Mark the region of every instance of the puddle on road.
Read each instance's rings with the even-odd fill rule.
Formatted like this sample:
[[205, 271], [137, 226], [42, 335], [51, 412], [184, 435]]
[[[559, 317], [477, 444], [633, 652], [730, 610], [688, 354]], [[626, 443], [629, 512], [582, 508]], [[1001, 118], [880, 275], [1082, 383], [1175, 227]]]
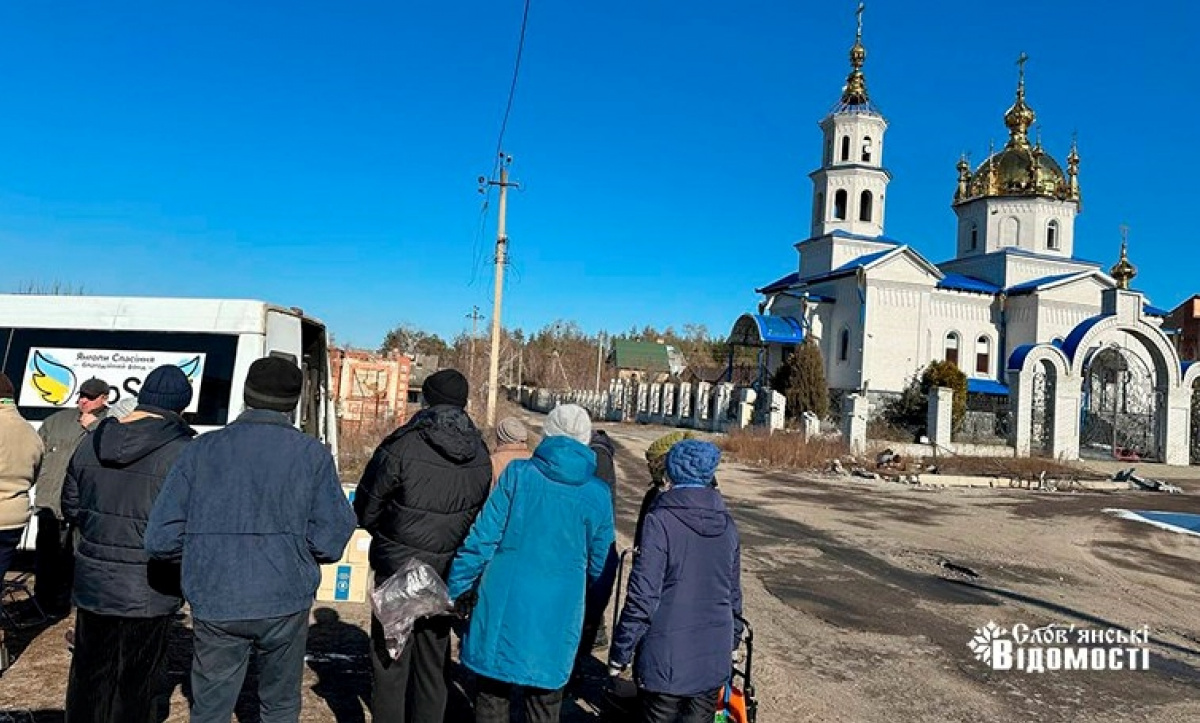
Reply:
[[1200, 536], [1200, 514], [1194, 514], [1174, 512], [1131, 510], [1127, 510], [1110, 508], [1105, 510], [1106, 513], [1113, 514], [1119, 517], [1147, 524], [1176, 533], [1194, 536]]

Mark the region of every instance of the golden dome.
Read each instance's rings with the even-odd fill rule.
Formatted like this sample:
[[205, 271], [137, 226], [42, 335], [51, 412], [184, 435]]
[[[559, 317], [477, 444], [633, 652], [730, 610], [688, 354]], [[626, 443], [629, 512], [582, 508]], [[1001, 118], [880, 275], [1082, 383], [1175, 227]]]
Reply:
[[1137, 274], [1137, 270], [1128, 259], [1127, 254], [1127, 229], [1123, 226], [1122, 233], [1123, 236], [1119, 261], [1110, 269], [1109, 275], [1117, 282], [1118, 289], [1129, 289], [1129, 285], [1132, 280]]
[[1079, 190], [1076, 176], [1079, 159], [1074, 144], [1069, 159], [1069, 173], [1064, 173], [1059, 163], [1042, 148], [1040, 140], [1035, 144], [1030, 143], [1028, 131], [1036, 119], [1036, 114], [1025, 100], [1023, 65], [1026, 57], [1022, 54], [1022, 70], [1015, 101], [1005, 114], [1004, 119], [1009, 131], [1009, 139], [1004, 148], [997, 153], [993, 153], [968, 176], [963, 173], [961, 160], [959, 164], [959, 182], [954, 201], [958, 203], [983, 197], [1028, 196], [1079, 201]]

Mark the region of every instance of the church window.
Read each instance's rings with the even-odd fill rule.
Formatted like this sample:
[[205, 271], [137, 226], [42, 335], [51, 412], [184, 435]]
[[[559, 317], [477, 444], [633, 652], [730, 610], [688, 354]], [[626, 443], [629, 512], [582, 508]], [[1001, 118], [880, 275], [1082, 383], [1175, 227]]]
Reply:
[[1057, 250], [1059, 247], [1059, 226], [1057, 220], [1052, 220], [1047, 224], [1046, 233], [1046, 248], [1052, 250]]
[[865, 190], [861, 192], [860, 201], [860, 207], [859, 220], [868, 222], [872, 220], [873, 207], [873, 197], [870, 191]]
[[982, 374], [987, 374], [990, 370], [990, 356], [991, 344], [990, 339], [986, 336], [981, 336], [977, 339], [976, 350], [976, 359], [975, 372]]
[[834, 210], [834, 217], [838, 220], [845, 220], [847, 216], [848, 195], [846, 189], [840, 189], [835, 193]]
[[978, 248], [978, 224], [972, 221], [969, 232], [970, 236], [969, 250], [975, 250]]
[[954, 332], [949, 332], [945, 338], [945, 361], [951, 362], [957, 366], [959, 362], [959, 354], [960, 338], [958, 334]]
[[841, 363], [847, 361], [849, 357], [850, 332], [847, 328], [843, 328], [840, 333], [839, 337], [838, 354], [838, 359]]
[[840, 160], [844, 161], [848, 161], [850, 157], [850, 146], [851, 144], [849, 136], [843, 136], [841, 142], [841, 149]]
[[824, 196], [823, 192], [818, 192], [815, 197], [813, 211], [813, 224], [816, 225], [822, 223], [824, 212]]
[[1020, 221], [1015, 217], [1010, 216], [1003, 219], [1000, 226], [1000, 240], [1002, 245], [1007, 246], [1015, 246], [1018, 244], [1020, 232]]
[[872, 155], [872, 140], [870, 136], [865, 136], [863, 140], [861, 156], [861, 160], [864, 162], [870, 162]]

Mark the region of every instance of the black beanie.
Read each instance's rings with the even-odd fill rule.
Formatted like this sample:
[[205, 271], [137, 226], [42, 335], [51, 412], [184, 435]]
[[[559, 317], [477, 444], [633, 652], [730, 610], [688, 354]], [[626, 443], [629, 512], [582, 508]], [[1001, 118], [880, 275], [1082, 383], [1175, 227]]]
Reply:
[[429, 407], [442, 404], [465, 408], [468, 395], [468, 381], [461, 373], [453, 369], [446, 369], [437, 372], [427, 378], [422, 385], [422, 393]]
[[295, 363], [278, 357], [267, 357], [254, 361], [249, 370], [244, 387], [244, 401], [248, 407], [285, 412], [293, 411], [296, 407], [302, 390], [303, 374]]

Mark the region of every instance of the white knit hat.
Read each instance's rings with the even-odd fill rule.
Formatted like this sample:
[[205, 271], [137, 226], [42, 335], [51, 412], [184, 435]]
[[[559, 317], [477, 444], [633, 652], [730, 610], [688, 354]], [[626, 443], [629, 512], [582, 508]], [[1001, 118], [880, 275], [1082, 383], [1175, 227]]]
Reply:
[[544, 424], [544, 430], [545, 436], [567, 436], [585, 445], [589, 444], [592, 431], [592, 425], [589, 413], [579, 405], [573, 404], [565, 404], [554, 408], [548, 415]]

